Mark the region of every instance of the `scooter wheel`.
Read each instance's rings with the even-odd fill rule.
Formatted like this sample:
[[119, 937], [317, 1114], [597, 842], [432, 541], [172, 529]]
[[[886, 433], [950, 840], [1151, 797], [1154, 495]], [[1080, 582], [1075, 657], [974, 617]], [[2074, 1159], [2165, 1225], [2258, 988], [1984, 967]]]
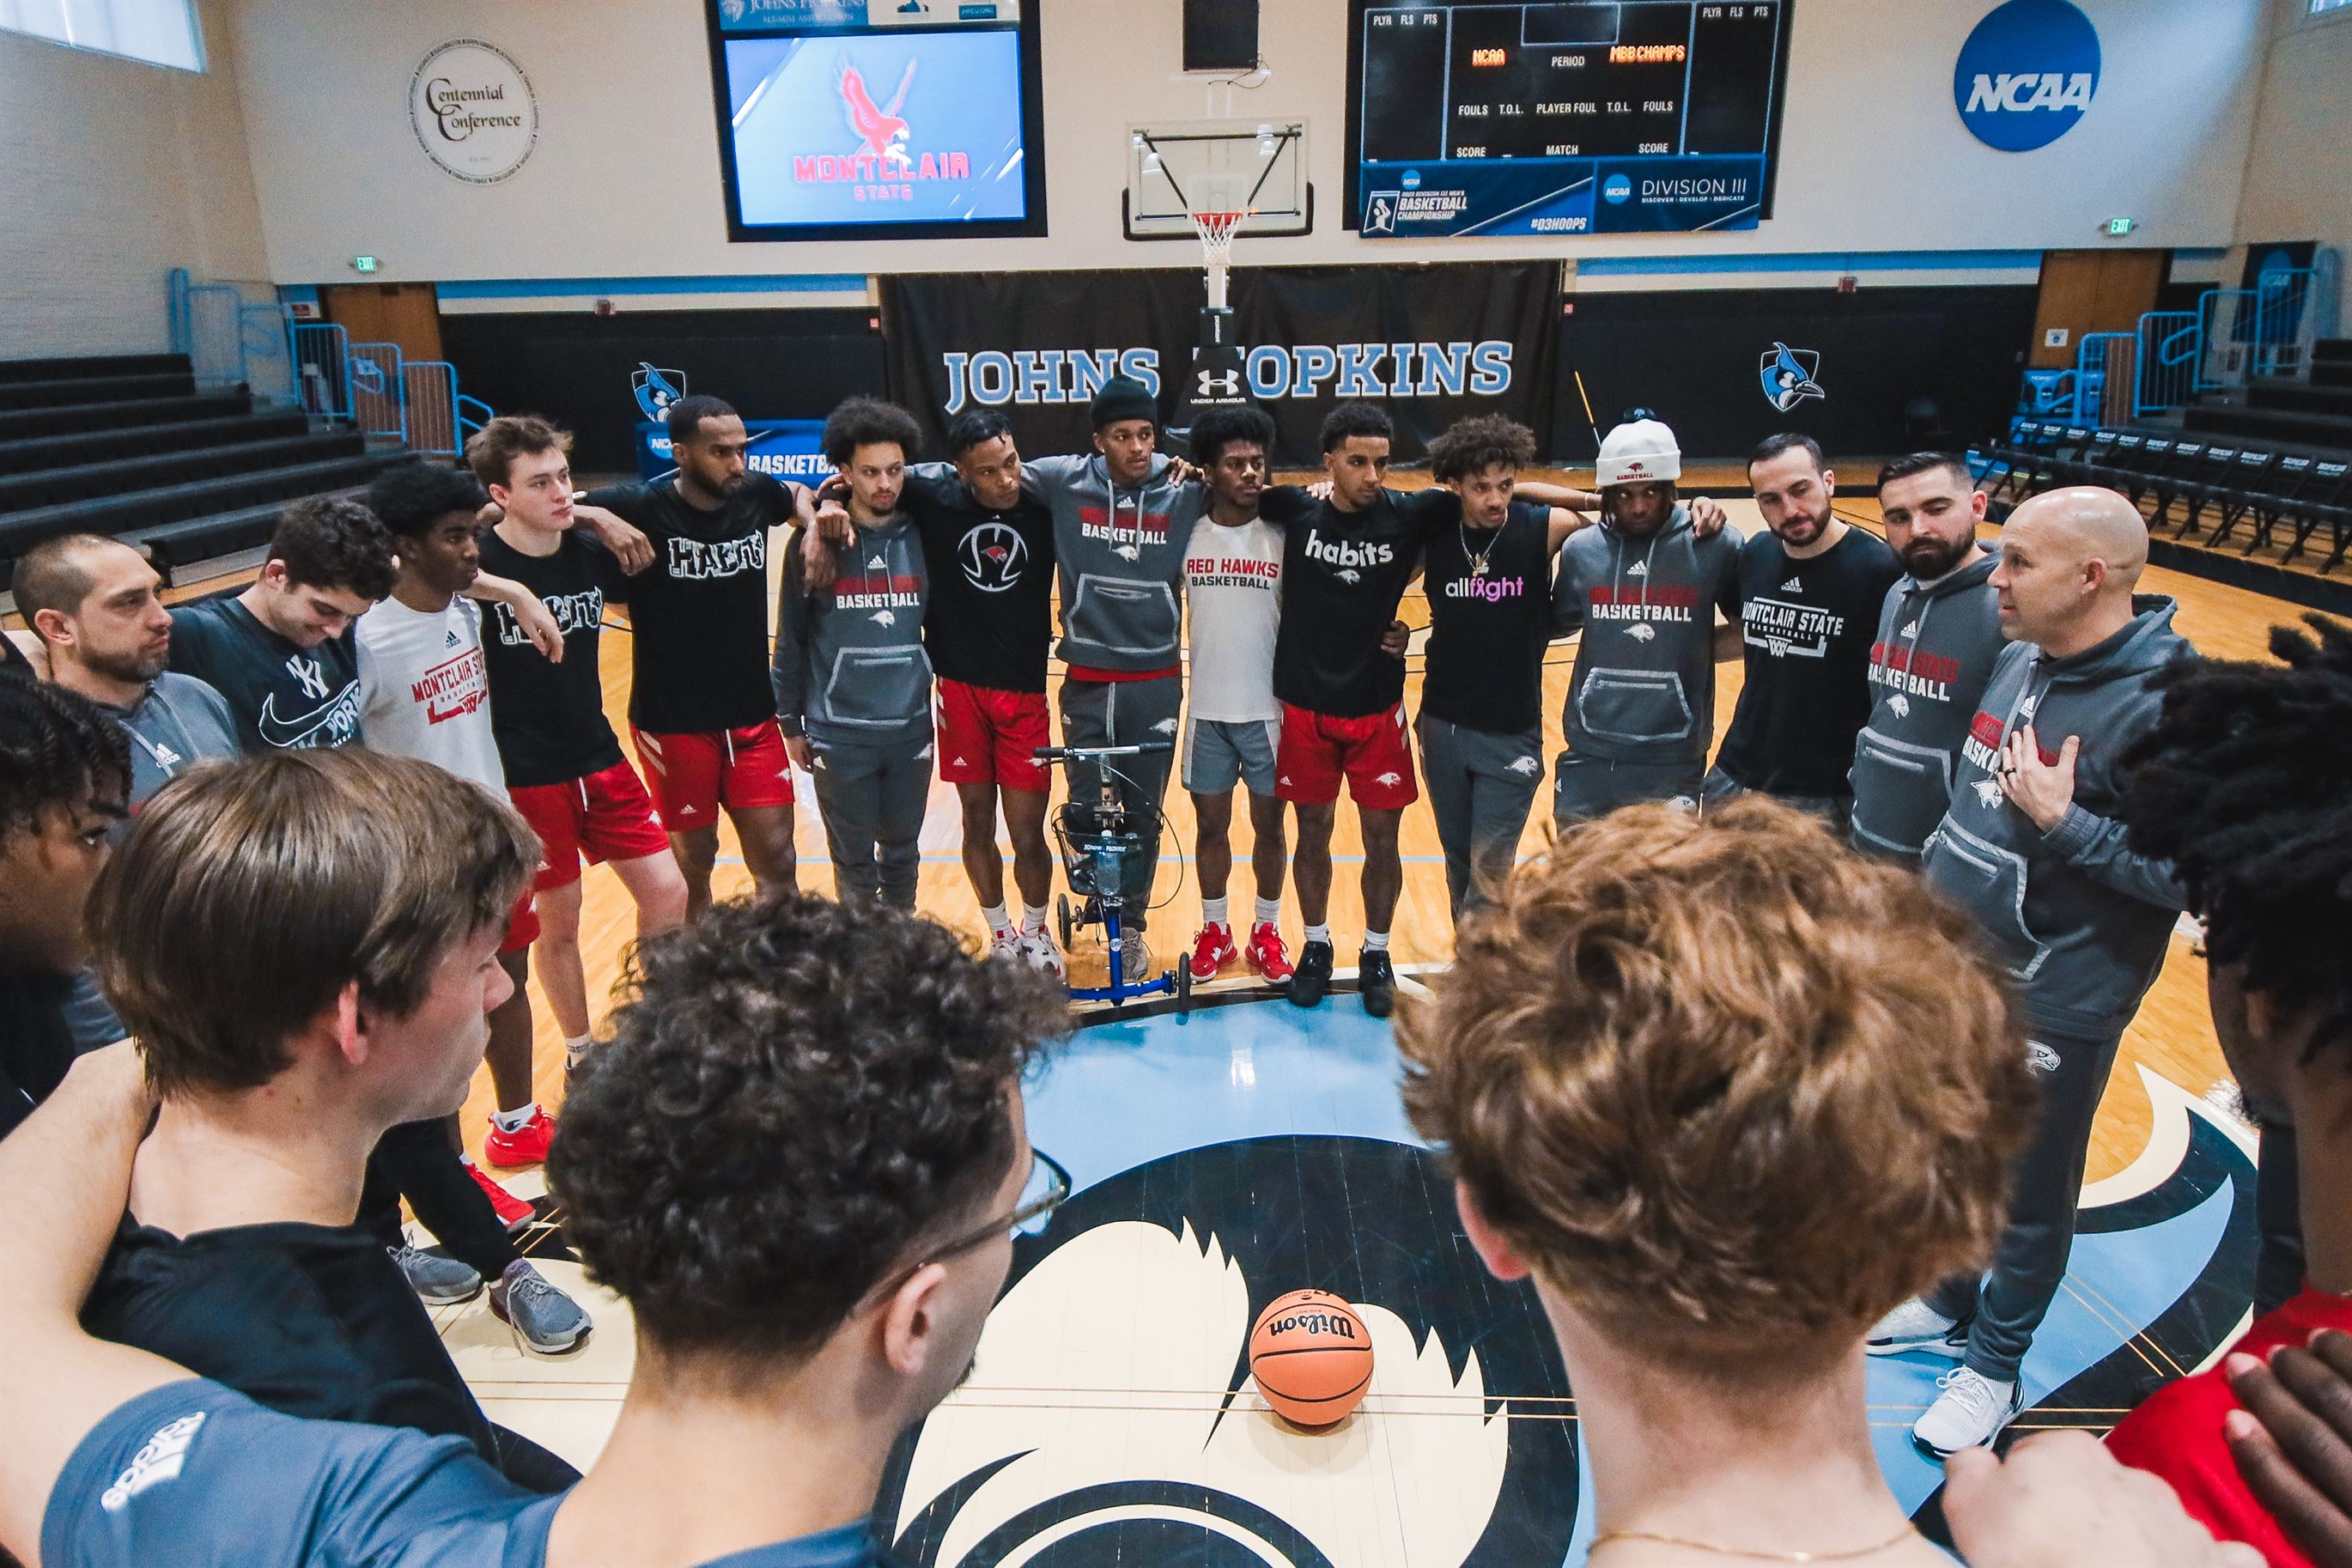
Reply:
[[1189, 962], [1180, 961], [1174, 971], [1173, 990], [1176, 1010], [1180, 1016], [1188, 1015], [1192, 1008], [1192, 977]]
[[1067, 893], [1057, 895], [1057, 921], [1061, 946], [1066, 952], [1070, 949], [1074, 933], [1074, 922], [1070, 902]]

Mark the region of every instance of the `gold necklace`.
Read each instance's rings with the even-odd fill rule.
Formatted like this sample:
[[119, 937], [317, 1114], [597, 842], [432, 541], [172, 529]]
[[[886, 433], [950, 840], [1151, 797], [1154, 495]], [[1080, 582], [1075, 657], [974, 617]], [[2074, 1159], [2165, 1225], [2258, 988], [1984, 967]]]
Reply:
[[1897, 1533], [1875, 1544], [1841, 1552], [1770, 1552], [1724, 1546], [1649, 1531], [1617, 1530], [1598, 1535], [1588, 1548], [1588, 1555], [1620, 1541], [1640, 1541], [1685, 1548], [1725, 1556], [1802, 1564], [1852, 1561], [1887, 1551], [1902, 1543], [1916, 1531], [1908, 1521]]

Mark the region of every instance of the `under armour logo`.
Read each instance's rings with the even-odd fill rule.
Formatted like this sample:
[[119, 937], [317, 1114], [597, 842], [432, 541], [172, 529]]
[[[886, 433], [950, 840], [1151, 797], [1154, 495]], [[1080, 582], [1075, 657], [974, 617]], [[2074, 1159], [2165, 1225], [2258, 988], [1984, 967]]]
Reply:
[[298, 655], [286, 660], [285, 667], [298, 680], [305, 696], [313, 700], [324, 700], [329, 694], [329, 683], [320, 662]]
[[1241, 377], [1239, 371], [1229, 369], [1222, 372], [1201, 371], [1197, 377], [1198, 395], [1202, 397], [1234, 397], [1239, 395]]
[[1793, 577], [1781, 584], [1780, 591], [1786, 593], [1801, 593], [1801, 583], [1800, 579]]

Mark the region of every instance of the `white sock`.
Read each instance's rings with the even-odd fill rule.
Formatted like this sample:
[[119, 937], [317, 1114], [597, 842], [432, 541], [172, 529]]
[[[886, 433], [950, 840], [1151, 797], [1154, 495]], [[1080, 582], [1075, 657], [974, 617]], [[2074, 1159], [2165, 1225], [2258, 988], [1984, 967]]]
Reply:
[[1228, 899], [1222, 897], [1213, 900], [1203, 899], [1202, 903], [1204, 923], [1228, 929]]
[[564, 1039], [563, 1044], [568, 1064], [575, 1066], [584, 1058], [592, 1043], [592, 1036], [584, 1033], [576, 1037], [569, 1037]]
[[1279, 900], [1259, 897], [1255, 900], [1255, 919], [1258, 925], [1274, 925], [1278, 923], [1281, 907]]
[[1385, 952], [1389, 946], [1390, 935], [1387, 931], [1368, 931], [1364, 937], [1362, 945], [1365, 952]]
[[1330, 941], [1328, 924], [1309, 924], [1305, 929], [1304, 938], [1307, 942], [1327, 942]]
[[1045, 931], [1048, 910], [1045, 906], [1029, 906], [1024, 904], [1022, 931], [1024, 935], [1041, 935]]
[[992, 934], [1000, 939], [1018, 934], [1013, 926], [1005, 905], [1001, 904], [984, 907], [982, 912]]
[[493, 1121], [499, 1130], [509, 1132], [517, 1131], [529, 1124], [538, 1115], [540, 1108], [534, 1100], [517, 1109], [498, 1110], [493, 1113]]

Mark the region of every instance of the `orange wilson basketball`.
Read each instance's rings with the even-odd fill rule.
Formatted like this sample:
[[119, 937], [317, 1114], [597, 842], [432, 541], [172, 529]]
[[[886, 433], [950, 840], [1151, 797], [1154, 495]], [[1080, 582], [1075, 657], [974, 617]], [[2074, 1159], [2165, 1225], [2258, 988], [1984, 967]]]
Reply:
[[1327, 1427], [1349, 1415], [1363, 1399], [1373, 1370], [1373, 1352], [1366, 1325], [1348, 1302], [1322, 1290], [1307, 1289], [1287, 1293], [1269, 1304], [1253, 1327], [1249, 1351], [1251, 1372], [1268, 1405], [1288, 1421], [1304, 1427]]

